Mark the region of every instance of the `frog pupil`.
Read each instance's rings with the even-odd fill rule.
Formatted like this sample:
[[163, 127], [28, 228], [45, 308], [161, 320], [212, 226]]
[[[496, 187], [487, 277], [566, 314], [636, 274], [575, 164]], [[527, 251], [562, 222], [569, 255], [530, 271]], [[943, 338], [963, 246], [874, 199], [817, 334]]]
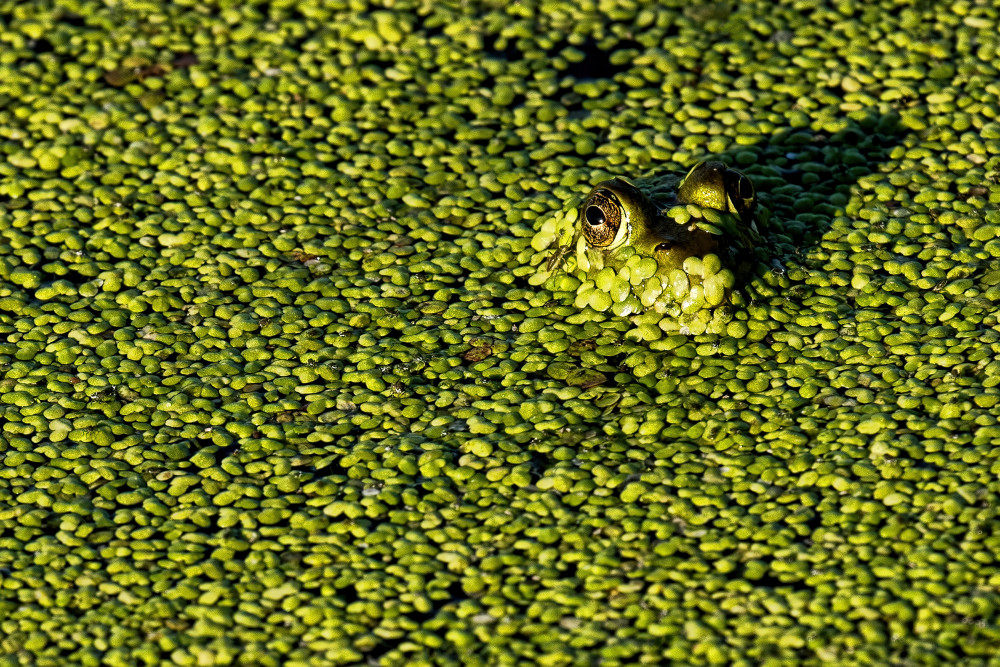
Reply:
[[606, 221], [605, 213], [598, 207], [592, 205], [587, 208], [586, 215], [587, 222], [594, 227], [604, 225]]

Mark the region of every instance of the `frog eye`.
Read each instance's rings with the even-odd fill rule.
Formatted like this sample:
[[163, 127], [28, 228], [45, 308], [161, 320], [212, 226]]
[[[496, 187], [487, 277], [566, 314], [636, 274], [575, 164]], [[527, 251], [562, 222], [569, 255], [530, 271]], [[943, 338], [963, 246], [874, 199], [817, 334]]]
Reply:
[[756, 203], [755, 189], [750, 179], [738, 171], [731, 169], [727, 169], [724, 174], [724, 182], [730, 211], [738, 214], [743, 221], [747, 222], [752, 218]]
[[610, 190], [598, 189], [593, 191], [584, 203], [581, 213], [582, 219], [583, 234], [590, 245], [596, 247], [607, 247], [614, 242], [622, 225], [622, 207], [617, 197]]
[[739, 185], [739, 192], [741, 197], [745, 199], [753, 198], [755, 195], [755, 191], [751, 182], [750, 179], [740, 174]]

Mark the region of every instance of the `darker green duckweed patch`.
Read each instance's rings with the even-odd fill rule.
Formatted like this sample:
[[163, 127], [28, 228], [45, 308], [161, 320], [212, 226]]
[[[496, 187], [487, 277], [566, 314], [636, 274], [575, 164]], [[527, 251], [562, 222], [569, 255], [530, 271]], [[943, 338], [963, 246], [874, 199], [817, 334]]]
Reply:
[[[74, 0], [56, 7], [0, 1], [0, 663], [45, 665], [590, 664], [985, 664], [1000, 651], [997, 551], [1000, 251], [998, 16], [988, 3], [956, 4], [950, 12], [894, 4], [740, 4], [736, 10], [611, 1], [591, 12], [574, 3], [346, 3], [224, 6], [205, 12], [189, 3], [108, 5]], [[718, 333], [688, 335], [577, 303], [573, 281], [535, 287], [531, 239], [547, 220], [602, 179], [682, 170], [711, 153], [750, 176], [773, 219], [774, 263], [747, 279], [745, 302]]]

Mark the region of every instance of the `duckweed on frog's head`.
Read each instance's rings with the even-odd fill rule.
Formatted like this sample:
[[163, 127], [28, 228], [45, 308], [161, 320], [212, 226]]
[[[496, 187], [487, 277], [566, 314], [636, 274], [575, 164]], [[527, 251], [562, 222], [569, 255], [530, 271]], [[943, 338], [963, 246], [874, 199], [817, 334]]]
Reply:
[[734, 287], [757, 263], [764, 244], [755, 221], [756, 193], [749, 178], [719, 161], [707, 161], [696, 164], [679, 182], [675, 174], [633, 182], [621, 176], [598, 183], [582, 203], [569, 202], [562, 212], [544, 222], [532, 242], [540, 270], [531, 281], [557, 291], [576, 291], [575, 305], [637, 318], [639, 324], [657, 324], [660, 330], [721, 333], [743, 299]]

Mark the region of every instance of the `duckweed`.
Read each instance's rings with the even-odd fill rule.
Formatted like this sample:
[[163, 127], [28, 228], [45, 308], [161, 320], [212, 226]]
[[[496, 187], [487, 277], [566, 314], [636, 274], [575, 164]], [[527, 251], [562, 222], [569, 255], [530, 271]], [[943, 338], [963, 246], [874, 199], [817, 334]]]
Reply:
[[[996, 61], [1000, 17], [991, 3], [817, 3], [551, 2], [231, 3], [201, 11], [188, 3], [0, 2], [0, 665], [12, 665], [685, 664], [989, 664], [1000, 652], [997, 504], [1000, 496], [1000, 321], [1000, 91]], [[597, 183], [620, 175], [656, 185], [711, 154], [751, 177], [766, 217], [767, 254], [738, 276], [726, 257], [706, 255], [662, 279], [646, 258], [590, 269], [575, 248], [555, 259], [584, 195]], [[728, 216], [693, 204], [669, 209], [675, 219], [725, 233]]]

